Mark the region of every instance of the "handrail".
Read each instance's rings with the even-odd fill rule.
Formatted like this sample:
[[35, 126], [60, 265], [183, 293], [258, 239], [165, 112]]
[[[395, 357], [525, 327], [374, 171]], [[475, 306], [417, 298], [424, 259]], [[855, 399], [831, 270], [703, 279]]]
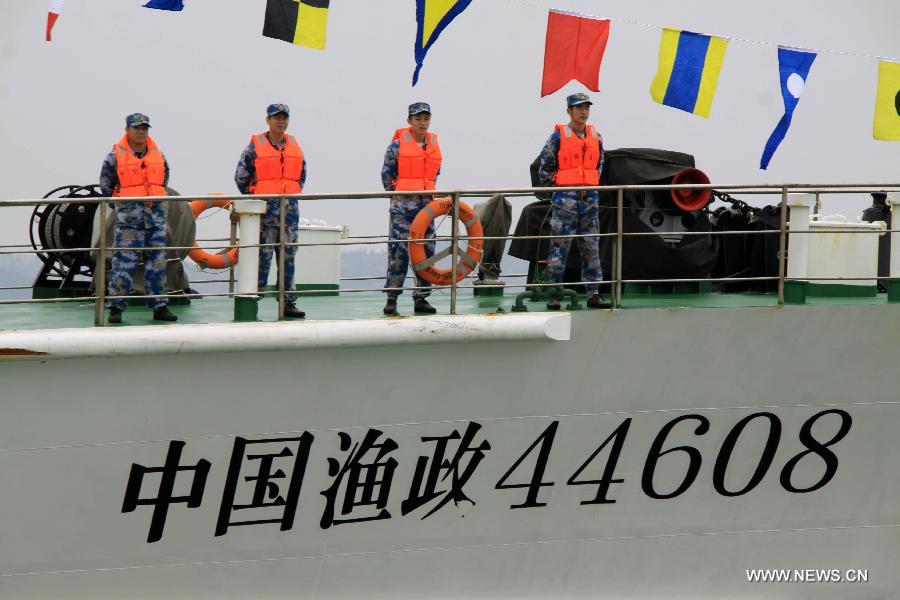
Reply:
[[786, 188], [809, 193], [862, 193], [888, 191], [900, 191], [900, 183], [798, 184], [639, 184], [591, 186], [506, 188], [459, 190], [435, 190], [367, 192], [317, 193], [254, 195], [215, 195], [120, 197], [59, 198], [0, 200], [0, 208], [7, 206], [33, 206], [39, 204], [64, 204], [76, 201], [81, 204], [105, 202], [114, 203], [167, 201], [223, 200], [284, 198], [308, 201], [339, 199], [375, 199], [390, 196], [450, 196], [457, 193], [461, 196], [510, 195], [534, 195], [538, 193], [551, 193], [561, 191], [619, 191], [698, 189], [742, 191], [740, 193], [758, 193], [769, 194]]
[[[16, 200], [0, 200], [0, 207], [99, 203], [101, 222], [105, 223], [108, 204], [131, 202], [188, 202], [198, 200], [231, 200], [276, 198], [280, 200], [279, 239], [276, 243], [242, 244], [234, 242], [234, 227], [228, 244], [207, 246], [213, 248], [275, 248], [278, 252], [278, 283], [276, 291], [259, 291], [260, 296], [277, 295], [279, 320], [284, 318], [286, 295], [283, 273], [286, 249], [290, 247], [358, 246], [394, 243], [389, 236], [355, 236], [350, 241], [326, 242], [286, 242], [286, 202], [290, 199], [310, 201], [384, 198], [388, 196], [449, 196], [452, 201], [451, 235], [407, 241], [451, 242], [451, 283], [430, 288], [450, 291], [450, 313], [456, 314], [458, 290], [471, 288], [488, 289], [502, 287], [518, 288], [553, 287], [554, 283], [492, 284], [466, 285], [457, 281], [460, 255], [459, 243], [464, 241], [572, 239], [583, 238], [613, 238], [611, 280], [567, 282], [566, 285], [609, 285], [614, 307], [621, 307], [624, 283], [656, 283], [777, 281], [777, 304], [784, 304], [787, 265], [786, 252], [789, 234], [844, 233], [841, 229], [823, 228], [788, 232], [788, 198], [791, 193], [815, 193], [817, 205], [820, 195], [900, 191], [900, 184], [866, 183], [834, 184], [652, 184], [523, 188], [470, 189], [390, 192], [364, 192], [273, 195], [218, 195], [116, 198], [99, 197], [83, 198], [55, 198]], [[683, 278], [667, 279], [625, 279], [623, 273], [624, 239], [629, 236], [660, 236], [655, 232], [626, 232], [623, 227], [624, 193], [630, 191], [678, 190], [726, 190], [748, 194], [780, 194], [779, 229], [746, 231], [686, 231], [672, 232], [680, 236], [779, 235], [778, 275], [769, 277]], [[615, 192], [615, 206], [601, 206], [606, 210], [616, 210], [616, 227], [614, 232], [596, 234], [476, 236], [461, 235], [458, 226], [459, 204], [462, 198], [498, 195], [511, 196], [529, 196], [561, 190]], [[104, 227], [99, 231], [98, 248], [42, 248], [36, 251], [25, 245], [0, 246], [0, 256], [8, 254], [47, 254], [81, 252], [98, 252], [98, 264], [104, 264], [109, 251], [141, 249], [110, 247]], [[102, 326], [104, 317], [103, 302], [128, 296], [107, 296], [104, 286], [98, 286], [97, 295], [47, 299], [0, 300], [0, 304], [95, 300], [95, 323]], [[229, 283], [229, 293], [179, 294], [164, 294], [163, 297], [234, 297], [233, 270], [228, 280], [220, 280]], [[393, 287], [338, 288], [340, 292], [395, 291], [427, 289], [416, 286]], [[865, 281], [890, 279], [877, 276], [871, 277], [802, 277], [807, 281]], [[900, 229], [872, 229], [852, 232], [856, 234], [872, 234], [899, 233]], [[185, 251], [193, 247], [166, 246], [158, 249]], [[344, 281], [380, 279], [378, 277], [340, 278]], [[309, 292], [335, 292], [333, 288], [303, 290]], [[0, 289], [28, 289], [27, 285]], [[202, 241], [223, 242], [223, 238]], [[12, 248], [30, 248], [26, 250], [8, 250]]]
[[[461, 235], [457, 238], [461, 241], [478, 241], [564, 239], [616, 237], [617, 233], [586, 234], [481, 236]], [[712, 235], [719, 236], [742, 235], [777, 235], [779, 230], [737, 230], [733, 231], [678, 231], [677, 236], [705, 236]], [[387, 244], [394, 241], [386, 238], [381, 240], [371, 240], [355, 242], [306, 242], [286, 243], [286, 247], [351, 246]], [[33, 249], [23, 250], [0, 251], [0, 255], [18, 255], [22, 254], [91, 252], [99, 250], [94, 247], [73, 248], [42, 248], [39, 252]], [[260, 244], [240, 244], [236, 243], [206, 246], [211, 249], [280, 247], [280, 243]], [[814, 230], [805, 230], [791, 231], [789, 235], [801, 235], [831, 233], [847, 233], [840, 229], [818, 227]], [[867, 231], [863, 230], [853, 232], [858, 235], [878, 235], [900, 232], [900, 229], [887, 228]], [[452, 241], [452, 236], [436, 236], [430, 238], [412, 239], [404, 240], [408, 242], [433, 242]], [[622, 232], [625, 237], [660, 236], [655, 232]], [[163, 246], [155, 248], [161, 250], [191, 250], [194, 246]], [[143, 249], [133, 247], [107, 247], [107, 250], [126, 250]], [[28, 245], [4, 246], [0, 244], [0, 248], [26, 247], [32, 248]]]

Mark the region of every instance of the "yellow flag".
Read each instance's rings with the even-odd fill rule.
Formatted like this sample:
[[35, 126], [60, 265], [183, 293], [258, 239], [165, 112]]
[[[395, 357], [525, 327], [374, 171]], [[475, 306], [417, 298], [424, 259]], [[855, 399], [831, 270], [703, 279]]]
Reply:
[[895, 141], [900, 141], [900, 63], [881, 61], [879, 67], [878, 85], [877, 90], [873, 129], [873, 137], [878, 140]]

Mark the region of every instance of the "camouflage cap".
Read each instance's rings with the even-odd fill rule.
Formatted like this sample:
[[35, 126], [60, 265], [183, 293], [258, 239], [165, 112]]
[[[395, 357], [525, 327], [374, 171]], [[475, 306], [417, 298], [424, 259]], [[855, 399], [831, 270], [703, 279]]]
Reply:
[[126, 116], [126, 127], [135, 127], [143, 125], [146, 125], [147, 127], [151, 127], [149, 118], [147, 115], [140, 113], [134, 113]]
[[567, 106], [571, 108], [571, 107], [582, 104], [587, 104], [592, 105], [590, 98], [587, 94], [583, 93], [575, 93], [567, 97]]
[[287, 104], [280, 103], [276, 103], [274, 104], [270, 104], [267, 108], [267, 116], [272, 116], [279, 113], [283, 113], [288, 116], [290, 116], [290, 110]]
[[424, 102], [417, 102], [410, 105], [409, 104], [408, 113], [410, 117], [420, 113], [425, 112], [431, 114], [431, 109], [429, 104]]

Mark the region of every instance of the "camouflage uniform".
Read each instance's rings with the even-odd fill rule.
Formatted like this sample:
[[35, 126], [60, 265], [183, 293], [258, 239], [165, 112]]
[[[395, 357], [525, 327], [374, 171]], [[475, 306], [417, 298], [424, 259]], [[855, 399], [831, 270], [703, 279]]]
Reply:
[[[412, 222], [418, 212], [434, 199], [430, 196], [396, 196], [390, 198], [390, 229], [389, 240], [405, 240], [409, 238], [409, 230]], [[385, 284], [385, 288], [398, 288], [404, 286], [409, 266], [409, 255], [406, 243], [389, 243], [387, 276]], [[394, 140], [387, 149], [382, 170], [382, 181], [385, 191], [394, 191], [394, 182], [398, 176], [399, 141]], [[413, 298], [417, 300], [430, 296], [430, 290], [413, 290]], [[435, 246], [434, 242], [425, 242], [425, 255], [430, 258], [434, 253]], [[418, 287], [431, 287], [431, 283], [417, 276], [415, 280]], [[388, 298], [397, 298], [403, 291], [386, 291]], [[434, 236], [434, 224], [432, 222], [425, 235], [430, 238]]]
[[[157, 249], [166, 246], [166, 227], [167, 203], [123, 202], [114, 204], [115, 220], [113, 248], [146, 248], [142, 250], [113, 250], [108, 286], [109, 296], [129, 296], [132, 291], [134, 274], [143, 252], [145, 290], [149, 305], [155, 310], [168, 306], [168, 299], [158, 296], [166, 292], [166, 269], [165, 250]], [[116, 155], [114, 151], [108, 154], [101, 168], [100, 188], [102, 196], [111, 196], [119, 184]], [[123, 298], [109, 300], [106, 306], [124, 311], [129, 301]], [[166, 161], [164, 187], [168, 184], [169, 166]], [[136, 154], [139, 159], [144, 153]]]
[[[267, 209], [261, 219], [260, 244], [279, 244], [281, 199], [269, 198], [267, 202]], [[241, 194], [251, 194], [250, 186], [255, 177], [255, 166], [256, 154], [252, 142], [242, 152], [235, 174], [235, 182]], [[286, 199], [285, 204], [285, 244], [294, 244], [299, 241], [299, 211], [297, 199]], [[260, 246], [258, 280], [258, 289], [263, 290], [267, 284], [273, 256], [278, 254], [279, 248], [275, 246]], [[285, 246], [284, 279], [285, 290], [294, 290], [296, 246]], [[302, 189], [307, 178], [307, 164], [304, 158], [299, 184]], [[285, 302], [290, 303], [295, 302], [297, 295], [286, 291]], [[284, 141], [279, 147], [283, 147]]]
[[[597, 192], [562, 191], [552, 193], [551, 235], [582, 235], [599, 233], [598, 209], [599, 197]], [[602, 275], [599, 254], [599, 238], [574, 238], [578, 243], [581, 256], [583, 281], [601, 281]], [[554, 177], [558, 169], [558, 155], [560, 144], [560, 136], [558, 131], [554, 131], [546, 143], [540, 155], [539, 177], [542, 185], [546, 187], [554, 186]], [[549, 281], [558, 283], [562, 282], [569, 251], [573, 238], [557, 238], [551, 240], [548, 256], [547, 274]], [[600, 138], [600, 157], [598, 167], [598, 172], [602, 171], [604, 156], [602, 135]], [[599, 292], [597, 285], [585, 285], [588, 297]]]

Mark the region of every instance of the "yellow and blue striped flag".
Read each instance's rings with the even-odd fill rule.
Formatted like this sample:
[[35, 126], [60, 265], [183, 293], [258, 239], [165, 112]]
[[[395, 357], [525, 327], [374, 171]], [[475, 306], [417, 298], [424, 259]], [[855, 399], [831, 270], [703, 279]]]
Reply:
[[710, 112], [728, 41], [723, 38], [667, 28], [663, 30], [659, 54], [659, 66], [651, 85], [651, 96], [656, 102], [707, 118]]
[[413, 76], [412, 86], [415, 86], [427, 52], [450, 22], [470, 5], [471, 0], [416, 0], [416, 9], [417, 31], [415, 46], [415, 56], [416, 66]]

